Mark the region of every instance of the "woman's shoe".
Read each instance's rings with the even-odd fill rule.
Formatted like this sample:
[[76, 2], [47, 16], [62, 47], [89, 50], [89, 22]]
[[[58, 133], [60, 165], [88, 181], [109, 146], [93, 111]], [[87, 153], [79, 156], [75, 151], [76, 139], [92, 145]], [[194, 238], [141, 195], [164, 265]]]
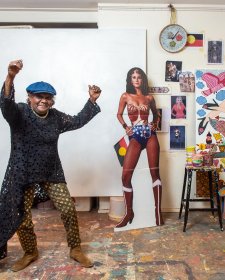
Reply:
[[29, 253], [25, 253], [23, 257], [16, 262], [11, 268], [12, 271], [16, 272], [22, 270], [28, 266], [33, 262], [38, 259], [38, 254], [39, 256], [38, 252], [37, 247], [33, 252]]
[[93, 264], [89, 259], [82, 251], [80, 246], [75, 246], [77, 247], [71, 248], [70, 253], [70, 257], [81, 264], [81, 266], [88, 268], [93, 267]]
[[134, 216], [134, 213], [133, 212], [129, 214], [126, 214], [123, 218], [115, 227], [116, 228], [120, 228], [125, 226], [129, 223], [131, 224], [133, 220]]

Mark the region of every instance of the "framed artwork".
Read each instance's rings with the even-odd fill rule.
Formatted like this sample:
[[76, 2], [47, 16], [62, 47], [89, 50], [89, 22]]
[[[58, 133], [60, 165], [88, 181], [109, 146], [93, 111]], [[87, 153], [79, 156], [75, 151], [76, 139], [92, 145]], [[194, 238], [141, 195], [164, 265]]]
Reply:
[[186, 119], [186, 96], [171, 96], [171, 119]]
[[186, 135], [185, 126], [183, 125], [170, 125], [170, 149], [173, 150], [181, 150], [185, 149], [185, 143]]
[[192, 72], [186, 71], [188, 72], [181, 72], [179, 76], [180, 91], [183, 92], [195, 92], [195, 76]]
[[179, 76], [182, 70], [182, 62], [180, 61], [166, 61], [165, 77], [165, 81], [174, 82], [179, 82]]
[[209, 64], [223, 64], [223, 42], [221, 41], [208, 41], [207, 58], [208, 61], [206, 62]]

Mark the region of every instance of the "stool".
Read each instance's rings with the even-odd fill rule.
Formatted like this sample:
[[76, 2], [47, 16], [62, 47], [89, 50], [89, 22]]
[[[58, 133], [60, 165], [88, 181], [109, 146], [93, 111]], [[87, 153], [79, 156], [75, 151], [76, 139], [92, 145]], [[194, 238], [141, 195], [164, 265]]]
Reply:
[[[183, 208], [185, 209], [184, 221], [183, 232], [187, 231], [186, 230], [186, 226], [188, 221], [188, 217], [189, 211], [211, 211], [214, 217], [214, 211], [217, 211], [220, 225], [221, 231], [223, 231], [222, 217], [221, 210], [220, 199], [218, 191], [218, 174], [216, 170], [216, 168], [210, 167], [194, 168], [196, 167], [185, 167], [183, 186], [181, 201], [179, 214], [179, 218], [180, 220]], [[197, 172], [198, 171], [208, 172], [210, 198], [192, 199], [190, 197], [191, 191], [192, 179], [193, 171]], [[210, 208], [190, 208], [189, 205], [190, 202], [200, 202], [202, 201], [209, 201], [210, 203]], [[214, 179], [215, 187], [216, 199], [217, 203], [217, 207], [214, 206], [213, 191], [213, 181]], [[185, 196], [185, 192], [186, 194], [186, 199]], [[187, 190], [186, 188], [187, 185]]]

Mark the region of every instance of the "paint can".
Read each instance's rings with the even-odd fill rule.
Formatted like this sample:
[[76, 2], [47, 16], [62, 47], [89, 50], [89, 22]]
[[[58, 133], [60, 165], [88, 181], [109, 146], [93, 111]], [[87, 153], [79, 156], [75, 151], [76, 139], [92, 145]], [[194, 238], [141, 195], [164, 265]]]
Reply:
[[187, 146], [186, 148], [186, 152], [187, 154], [191, 154], [195, 153], [195, 146]]
[[195, 146], [187, 146], [186, 149], [186, 166], [190, 166], [188, 167], [192, 166], [192, 157], [195, 153]]
[[194, 167], [202, 167], [203, 163], [203, 156], [200, 154], [194, 154], [192, 158], [192, 163]]

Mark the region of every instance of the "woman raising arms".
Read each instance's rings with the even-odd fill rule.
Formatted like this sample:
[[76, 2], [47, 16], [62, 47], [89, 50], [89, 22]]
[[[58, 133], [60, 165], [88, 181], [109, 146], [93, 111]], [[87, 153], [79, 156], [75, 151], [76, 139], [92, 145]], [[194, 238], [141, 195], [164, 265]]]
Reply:
[[[161, 208], [162, 186], [159, 173], [159, 158], [160, 148], [156, 133], [156, 129], [158, 116], [157, 111], [156, 104], [153, 96], [149, 94], [148, 80], [146, 75], [142, 69], [136, 67], [129, 70], [127, 74], [126, 85], [126, 92], [121, 95], [117, 116], [118, 119], [128, 135], [130, 141], [124, 161], [122, 175], [122, 181], [126, 212], [124, 217], [116, 226], [117, 228], [126, 226], [128, 222], [131, 223], [134, 217], [133, 206], [133, 190], [131, 182], [134, 170], [138, 162], [142, 150], [146, 148], [150, 173], [152, 178], [152, 183], [155, 202], [155, 210], [156, 224], [160, 225], [164, 224], [161, 212]], [[123, 115], [125, 108], [127, 108], [128, 115], [132, 125], [127, 125], [124, 120]], [[153, 115], [152, 122], [149, 124], [149, 117], [151, 111]]]

